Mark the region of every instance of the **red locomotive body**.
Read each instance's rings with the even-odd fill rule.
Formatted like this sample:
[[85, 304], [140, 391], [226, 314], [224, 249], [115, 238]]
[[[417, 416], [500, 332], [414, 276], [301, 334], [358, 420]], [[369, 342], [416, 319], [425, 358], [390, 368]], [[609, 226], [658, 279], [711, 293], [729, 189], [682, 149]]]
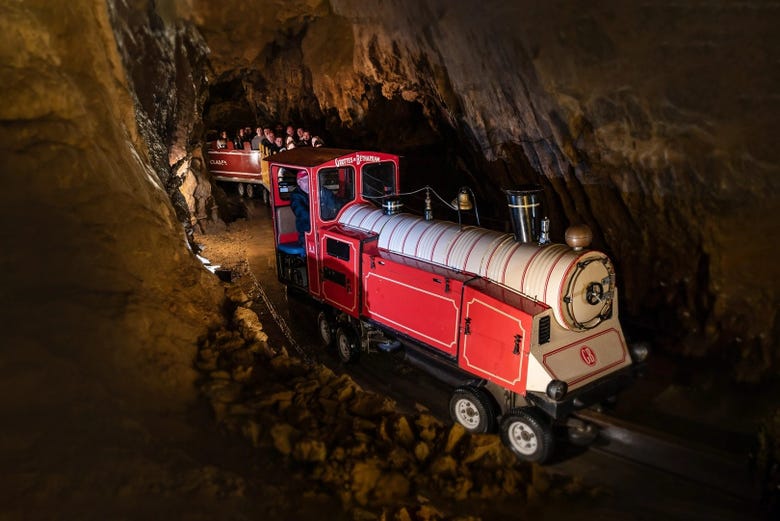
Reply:
[[[612, 263], [604, 253], [583, 249], [575, 239], [573, 246], [522, 242], [514, 235], [396, 212], [400, 205], [391, 197], [399, 193], [398, 156], [374, 152], [300, 148], [269, 157], [278, 273], [282, 282], [307, 292], [323, 305], [318, 327], [325, 344], [336, 344], [340, 359], [353, 362], [362, 351], [404, 348], [409, 356], [455, 386], [450, 405], [451, 416], [472, 432], [490, 432], [500, 427], [503, 440], [522, 459], [541, 462], [551, 454], [553, 443], [552, 424], [566, 422], [573, 411], [608, 399], [633, 379], [635, 369], [647, 354], [642, 348], [628, 349], [617, 316], [617, 294]], [[311, 201], [308, 230], [301, 245], [289, 199], [299, 175], [308, 175]], [[343, 203], [338, 213], [326, 215], [322, 207], [331, 196], [322, 192], [327, 189]], [[537, 204], [522, 197], [518, 208]], [[569, 422], [573, 428], [582, 428], [581, 422]]]

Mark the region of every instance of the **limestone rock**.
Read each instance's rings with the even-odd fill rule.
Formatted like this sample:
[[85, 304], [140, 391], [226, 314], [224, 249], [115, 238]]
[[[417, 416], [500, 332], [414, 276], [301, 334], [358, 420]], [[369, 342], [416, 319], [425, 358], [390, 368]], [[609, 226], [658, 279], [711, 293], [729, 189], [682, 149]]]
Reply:
[[306, 462], [322, 462], [326, 460], [327, 456], [327, 448], [324, 442], [320, 440], [305, 439], [297, 442], [295, 445], [293, 452], [293, 458], [299, 461]]

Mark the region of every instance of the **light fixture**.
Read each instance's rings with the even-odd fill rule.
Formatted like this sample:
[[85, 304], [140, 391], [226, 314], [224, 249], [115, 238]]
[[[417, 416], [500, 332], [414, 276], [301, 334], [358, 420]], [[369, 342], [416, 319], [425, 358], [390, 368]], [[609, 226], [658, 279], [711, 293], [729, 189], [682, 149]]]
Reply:
[[568, 391], [567, 383], [559, 380], [552, 380], [548, 385], [546, 390], [546, 394], [553, 400], [558, 401], [562, 399]]

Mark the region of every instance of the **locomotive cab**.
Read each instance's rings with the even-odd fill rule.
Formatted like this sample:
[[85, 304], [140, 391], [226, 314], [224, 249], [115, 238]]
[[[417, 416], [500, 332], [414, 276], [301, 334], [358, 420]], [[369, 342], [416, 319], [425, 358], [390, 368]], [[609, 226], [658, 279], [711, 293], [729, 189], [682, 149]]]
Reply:
[[[343, 295], [330, 304], [342, 304], [347, 300], [355, 300], [355, 281], [349, 281], [357, 270], [349, 260], [357, 257], [349, 254], [350, 246], [342, 241], [327, 240], [325, 233], [338, 224], [337, 219], [344, 209], [358, 203], [369, 203], [384, 195], [395, 193], [398, 185], [398, 157], [390, 154], [326, 148], [306, 148], [302, 147], [274, 154], [266, 159], [270, 164], [271, 194], [278, 278], [282, 283], [307, 292], [316, 298], [327, 300], [328, 286], [339, 286]], [[299, 181], [301, 176], [306, 178], [308, 193], [303, 197]], [[329, 266], [335, 262], [344, 266]], [[339, 293], [332, 288], [330, 294]], [[302, 210], [303, 199], [307, 206]]]

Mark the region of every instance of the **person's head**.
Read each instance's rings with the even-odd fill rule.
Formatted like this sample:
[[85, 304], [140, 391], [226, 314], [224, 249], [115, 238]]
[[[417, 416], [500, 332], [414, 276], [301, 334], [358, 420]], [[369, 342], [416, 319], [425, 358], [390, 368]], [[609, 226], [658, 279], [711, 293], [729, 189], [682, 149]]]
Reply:
[[298, 128], [296, 132], [300, 140], [303, 137], [304, 129], [302, 128]]
[[292, 125], [288, 125], [286, 128], [286, 135], [291, 137], [295, 134], [295, 130]]
[[227, 131], [223, 130], [220, 134], [220, 137], [224, 139], [227, 139]]
[[298, 185], [302, 191], [308, 194], [309, 192], [309, 180], [307, 172], [305, 170], [301, 170], [297, 173], [296, 180]]
[[275, 143], [278, 147], [282, 147], [284, 146], [283, 141], [281, 137], [276, 137], [275, 139]]
[[263, 131], [262, 127], [257, 127], [256, 130], [256, 135], [261, 136], [263, 135]]

